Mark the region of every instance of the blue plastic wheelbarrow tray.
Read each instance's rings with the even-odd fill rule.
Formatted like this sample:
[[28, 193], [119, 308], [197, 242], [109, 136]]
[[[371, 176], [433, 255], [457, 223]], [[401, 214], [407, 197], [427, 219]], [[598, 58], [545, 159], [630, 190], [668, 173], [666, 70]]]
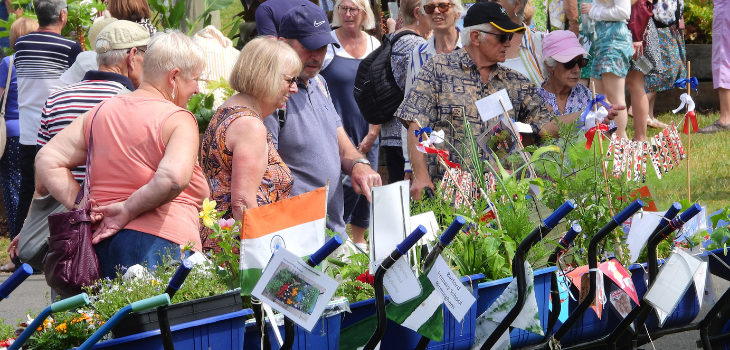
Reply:
[[[442, 342], [431, 341], [426, 349], [433, 350], [447, 350], [470, 349], [474, 341], [475, 322], [477, 316], [477, 303], [474, 303], [465, 316], [463, 322], [458, 322], [447, 309], [443, 307], [444, 335]], [[388, 319], [388, 322], [385, 335], [380, 345], [381, 350], [413, 350], [421, 339], [421, 335]], [[350, 304], [351, 313], [342, 313], [342, 329], [375, 314], [374, 298]], [[482, 273], [461, 278], [461, 282], [469, 286], [470, 282], [477, 281], [485, 277]], [[478, 297], [477, 283], [471, 285], [474, 297]], [[386, 295], [386, 300], [390, 299]]]
[[[558, 269], [555, 267], [549, 267], [534, 271], [534, 287], [538, 310], [542, 328], [546, 329], [549, 310], [551, 279], [551, 275]], [[478, 284], [478, 294], [477, 307], [476, 311], [477, 317], [486, 311], [489, 307], [504, 291], [513, 278], [509, 277], [501, 279]], [[539, 343], [542, 337], [534, 333], [522, 329], [514, 328], [510, 333], [510, 343], [513, 348], [518, 348]]]
[[[656, 311], [652, 311], [646, 322], [646, 326], [650, 332], [662, 328], [668, 328], [690, 324], [697, 316], [700, 309], [694, 284], [692, 284], [686, 292], [673, 312], [665, 321], [663, 326], [659, 328]], [[647, 291], [647, 287], [645, 283], [645, 273], [646, 263], [642, 264], [634, 264], [628, 267], [640, 301]], [[665, 262], [662, 259], [660, 266]]]
[[[176, 325], [171, 328], [175, 350], [243, 349], [244, 341], [244, 325], [246, 316], [252, 314], [251, 310], [247, 309], [218, 316], [211, 317]], [[98, 343], [93, 349], [118, 350], [162, 350], [163, 347], [159, 329]]]

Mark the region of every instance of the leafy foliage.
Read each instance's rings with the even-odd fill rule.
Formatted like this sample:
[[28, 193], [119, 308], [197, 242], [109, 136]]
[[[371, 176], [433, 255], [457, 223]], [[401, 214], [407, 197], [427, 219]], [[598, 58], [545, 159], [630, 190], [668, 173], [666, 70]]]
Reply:
[[80, 345], [98, 329], [104, 322], [99, 315], [88, 311], [71, 312], [53, 313], [53, 317], [46, 320], [24, 345], [22, 349], [31, 350], [64, 350], [73, 348]]
[[710, 239], [712, 242], [708, 245], [707, 249], [713, 250], [720, 248], [724, 248], [726, 255], [727, 253], [727, 246], [726, 239], [730, 238], [730, 230], [727, 226], [717, 227], [720, 220], [730, 221], [730, 205], [723, 208], [721, 213], [713, 216], [711, 219], [712, 223], [713, 231], [710, 235]]
[[204, 133], [207, 128], [210, 121], [215, 114], [216, 109], [215, 104], [215, 95], [219, 90], [222, 94], [223, 99], [227, 99], [236, 93], [230, 86], [228, 82], [224, 77], [219, 80], [210, 82], [206, 85], [206, 89], [208, 89], [209, 93], [199, 93], [195, 95], [188, 101], [187, 110], [191, 112], [195, 117], [197, 121], [200, 134]]
[[706, 44], [712, 42], [712, 31], [713, 11], [714, 5], [712, 0], [686, 0], [685, 3], [684, 16], [686, 31], [685, 37], [688, 44]]

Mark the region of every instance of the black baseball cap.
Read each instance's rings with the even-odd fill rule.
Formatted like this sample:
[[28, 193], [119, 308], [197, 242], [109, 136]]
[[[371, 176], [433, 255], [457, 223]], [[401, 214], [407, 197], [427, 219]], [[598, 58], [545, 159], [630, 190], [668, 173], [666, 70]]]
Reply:
[[489, 1], [490, 2], [480, 2], [476, 3], [469, 8], [463, 20], [464, 27], [468, 27], [485, 23], [489, 23], [498, 29], [504, 32], [515, 32], [525, 30], [525, 27], [519, 24], [512, 22], [505, 9], [500, 5], [498, 3]]
[[315, 4], [310, 2], [306, 2], [291, 9], [284, 15], [279, 26], [279, 36], [288, 39], [296, 39], [306, 48], [313, 51], [329, 44], [334, 44], [339, 47], [335, 40], [330, 33], [331, 29], [326, 14], [322, 8]]

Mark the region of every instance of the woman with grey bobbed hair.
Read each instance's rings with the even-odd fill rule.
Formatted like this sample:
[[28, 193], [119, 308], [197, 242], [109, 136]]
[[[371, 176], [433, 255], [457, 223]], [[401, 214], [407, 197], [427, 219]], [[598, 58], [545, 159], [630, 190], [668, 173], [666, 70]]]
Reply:
[[511, 21], [517, 23], [522, 23], [526, 30], [523, 32], [516, 32], [511, 41], [511, 46], [507, 48], [505, 62], [499, 63], [501, 65], [519, 72], [528, 78], [538, 87], [543, 83], [545, 70], [543, 64], [543, 60], [541, 56], [542, 48], [542, 41], [543, 33], [534, 30], [524, 23], [524, 10], [529, 0], [496, 0], [505, 10], [509, 16]]
[[36, 158], [37, 176], [53, 196], [70, 209], [80, 188], [69, 170], [86, 163], [87, 151], [91, 154], [90, 164], [87, 168], [90, 188], [89, 199], [93, 206], [91, 216], [96, 228], [92, 239], [104, 277], [114, 277], [118, 266], [130, 266], [136, 264], [159, 265], [165, 252], [178, 252], [182, 246], [190, 246], [194, 250], [201, 250], [198, 213], [202, 206], [203, 199], [209, 195], [208, 185], [197, 162], [198, 146], [198, 128], [194, 116], [185, 109], [188, 99], [198, 91], [198, 79], [204, 69], [204, 55], [201, 48], [180, 32], [171, 31], [157, 34], [150, 41], [144, 54], [142, 82], [137, 90], [108, 99], [76, 119], [41, 149]]

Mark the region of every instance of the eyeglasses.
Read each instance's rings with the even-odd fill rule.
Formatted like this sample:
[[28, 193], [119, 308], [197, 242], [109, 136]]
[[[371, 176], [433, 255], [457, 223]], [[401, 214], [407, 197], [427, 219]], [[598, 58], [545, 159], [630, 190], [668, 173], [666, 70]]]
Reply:
[[295, 77], [285, 74], [281, 73], [287, 78], [285, 79], [284, 79], [288, 84], [289, 86], [296, 85], [298, 78], [299, 77]]
[[511, 41], [514, 35], [514, 33], [504, 33], [498, 34], [485, 31], [478, 30], [479, 32], [492, 35], [497, 36], [499, 42], [503, 44], [507, 42], [507, 41]]
[[360, 10], [360, 8], [352, 8], [340, 6], [338, 6], [338, 11], [339, 9], [340, 14], [346, 14], [349, 12], [352, 16], [356, 16], [359, 14]]
[[438, 8], [440, 13], [444, 13], [448, 12], [453, 5], [454, 4], [448, 3], [439, 3], [437, 4], [431, 4], [425, 5], [423, 6], [424, 10], [425, 13], [430, 15], [434, 13], [437, 6]]
[[588, 64], [588, 58], [579, 58], [581, 59], [573, 60], [570, 61], [562, 64], [565, 68], [567, 70], [573, 69], [576, 65], [576, 64], [581, 68], [585, 68]]

